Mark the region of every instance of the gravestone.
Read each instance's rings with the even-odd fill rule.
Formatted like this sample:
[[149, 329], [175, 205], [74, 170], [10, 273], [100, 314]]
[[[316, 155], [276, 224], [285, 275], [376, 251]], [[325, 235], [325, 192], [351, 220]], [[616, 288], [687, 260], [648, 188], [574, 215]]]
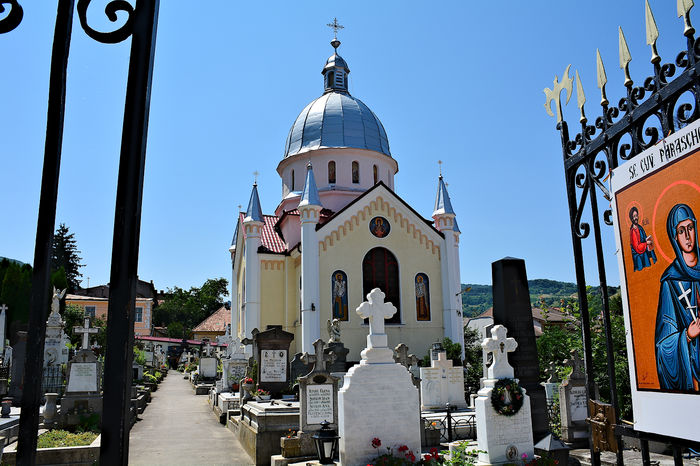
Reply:
[[413, 354], [408, 354], [408, 347], [403, 343], [401, 343], [395, 347], [394, 352], [394, 361], [399, 364], [405, 367], [411, 374], [413, 384], [420, 390], [420, 386], [421, 378], [415, 376], [414, 371], [418, 366], [418, 358]]
[[370, 445], [374, 437], [381, 439], [383, 446], [397, 447], [403, 445], [420, 457], [421, 439], [420, 409], [418, 389], [413, 385], [412, 378], [403, 366], [394, 362], [392, 349], [387, 346], [388, 342], [383, 321], [396, 313], [396, 307], [389, 302], [384, 302], [385, 294], [375, 287], [367, 296], [367, 301], [363, 303], [355, 310], [360, 317], [369, 319], [369, 334], [367, 338], [367, 346], [361, 353], [361, 361], [350, 369], [344, 378], [343, 386], [338, 392], [338, 416], [340, 463], [350, 465], [367, 464], [378, 455], [378, 451]]
[[54, 294], [52, 300], [51, 311], [46, 324], [46, 332], [44, 348], [44, 367], [57, 366], [64, 364], [68, 362], [68, 338], [63, 330], [64, 323], [60, 315], [60, 300], [65, 294], [65, 290], [60, 291], [54, 288]]
[[562, 431], [562, 440], [577, 446], [585, 446], [588, 442], [588, 426], [585, 419], [588, 417], [587, 404], [587, 391], [583, 366], [583, 362], [576, 351], [572, 349], [570, 358], [564, 361], [564, 364], [572, 368], [571, 374], [560, 384], [559, 389], [560, 415]]
[[420, 368], [421, 409], [425, 410], [436, 409], [443, 410], [448, 402], [452, 407], [467, 409], [464, 392], [464, 375], [462, 366], [454, 366], [452, 361], [446, 358], [446, 351], [439, 351], [437, 360], [431, 360], [431, 368]]
[[327, 323], [329, 338], [328, 346], [324, 350], [327, 355], [333, 353], [335, 356], [329, 370], [337, 373], [347, 371], [347, 355], [350, 351], [344, 345], [341, 340], [341, 336], [340, 319], [333, 319], [332, 321], [328, 319]]
[[554, 362], [550, 362], [548, 368], [544, 370], [548, 377], [546, 381], [541, 383], [545, 390], [546, 399], [547, 405], [551, 407], [555, 402], [555, 394], [558, 394], [558, 388], [561, 382], [559, 378], [557, 368]]
[[24, 376], [24, 369], [26, 353], [27, 337], [27, 331], [17, 331], [17, 338], [14, 346], [11, 350], [11, 381], [8, 395], [13, 401], [13, 406], [19, 406], [23, 394]]
[[506, 327], [511, 335], [518, 343], [518, 349], [508, 357], [510, 364], [515, 370], [515, 377], [519, 380], [522, 387], [526, 389], [531, 401], [532, 427], [535, 440], [538, 441], [546, 436], [549, 430], [547, 419], [546, 397], [544, 389], [539, 383], [539, 368], [529, 291], [524, 260], [508, 257], [492, 263], [493, 299], [493, 313], [494, 325], [502, 325]]
[[[312, 369], [312, 365], [308, 364], [305, 364], [302, 360], [303, 353], [300, 352], [295, 354], [290, 364], [290, 380], [293, 385], [298, 378], [309, 373]], [[326, 352], [328, 349], [326, 347]]]
[[82, 349], [78, 351], [72, 360], [68, 362], [68, 374], [65, 394], [62, 399], [58, 419], [59, 424], [62, 428], [78, 426], [83, 418], [96, 414], [101, 418], [102, 408], [102, 400], [100, 382], [102, 378], [101, 373], [102, 368], [95, 355], [90, 349], [89, 338], [91, 334], [97, 333], [98, 329], [90, 327], [90, 319], [86, 316], [83, 327], [75, 327], [73, 331], [82, 335]]
[[[493, 355], [493, 360], [484, 383], [484, 388], [480, 389], [475, 403], [477, 436], [480, 463], [497, 464], [520, 461], [524, 453], [530, 459], [534, 452], [529, 395], [523, 387], [521, 395], [512, 389], [514, 371], [508, 360], [508, 354], [514, 351], [519, 345], [514, 338], [507, 338], [507, 329], [501, 325], [495, 325], [492, 330], [492, 337], [484, 340], [481, 346]], [[522, 406], [514, 413], [502, 414], [495, 408], [492, 399], [494, 391], [502, 379], [511, 379], [500, 398], [495, 397], [506, 405], [515, 406], [517, 396], [522, 396]]]
[[217, 372], [217, 367], [218, 363], [216, 358], [212, 357], [201, 357], [199, 363], [199, 373], [200, 379], [210, 380], [216, 378]]
[[4, 349], [6, 334], [6, 320], [8, 307], [3, 303], [0, 307], [0, 355], [4, 354]]
[[290, 344], [294, 338], [293, 334], [276, 327], [262, 332], [256, 329], [252, 330], [253, 340], [245, 339], [242, 343], [247, 345], [253, 343], [253, 356], [257, 363], [258, 371], [257, 375], [258, 387], [269, 392], [274, 398], [278, 398], [289, 387], [290, 375], [288, 354]]
[[249, 359], [245, 353], [245, 349], [238, 338], [233, 338], [229, 340], [226, 352], [227, 358], [222, 360], [223, 374], [222, 372], [223, 388], [224, 391], [231, 391], [234, 384], [240, 384], [240, 380], [244, 378]]

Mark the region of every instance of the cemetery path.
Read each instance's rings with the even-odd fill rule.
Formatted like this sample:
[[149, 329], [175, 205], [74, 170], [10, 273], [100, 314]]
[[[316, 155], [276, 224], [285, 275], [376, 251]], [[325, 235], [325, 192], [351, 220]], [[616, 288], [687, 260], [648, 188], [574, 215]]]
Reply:
[[152, 400], [130, 432], [129, 465], [185, 464], [190, 465], [211, 465], [215, 464], [236, 465], [252, 465], [253, 461], [246, 453], [233, 433], [220, 423], [212, 411], [206, 396], [195, 396], [189, 382], [183, 379], [179, 372], [171, 371], [152, 395]]

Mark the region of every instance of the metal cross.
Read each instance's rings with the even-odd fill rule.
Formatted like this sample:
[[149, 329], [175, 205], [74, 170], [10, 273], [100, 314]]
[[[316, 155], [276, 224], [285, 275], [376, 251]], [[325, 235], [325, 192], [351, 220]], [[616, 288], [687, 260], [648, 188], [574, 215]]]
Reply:
[[408, 347], [404, 343], [400, 343], [402, 344], [397, 345], [395, 349], [394, 361], [397, 363], [402, 365], [408, 369], [412, 366], [417, 365], [418, 361], [417, 357], [413, 354], [408, 355]]
[[3, 312], [7, 311], [8, 307], [7, 308], [6, 304], [2, 304], [0, 307], [0, 313], [5, 313]]
[[443, 162], [441, 161], [443, 160], [438, 160], [439, 170], [439, 176], [442, 176], [441, 166]]
[[326, 354], [324, 351], [325, 342], [318, 338], [313, 344], [315, 351], [314, 355], [304, 352], [301, 357], [302, 362], [305, 364], [315, 364], [311, 372], [327, 372], [327, 368], [328, 364], [332, 364], [336, 359], [336, 354], [333, 352]]
[[374, 288], [367, 296], [367, 301], [364, 302], [355, 310], [360, 317], [369, 319], [369, 335], [385, 334], [384, 320], [393, 316], [397, 310], [395, 306], [389, 302], [384, 302], [385, 294], [378, 288]]
[[692, 306], [689, 297], [692, 291], [692, 283], [690, 288], [686, 290], [683, 285], [683, 284], [680, 280], [678, 283], [681, 293], [677, 298], [679, 301], [684, 300], [687, 308], [693, 317], [694, 321], [697, 318], [695, 313], [693, 310], [698, 306]]
[[90, 317], [84, 317], [84, 323], [83, 327], [78, 326], [74, 327], [74, 333], [83, 334], [82, 349], [89, 349], [89, 335], [99, 333], [99, 328], [90, 328]]
[[337, 21], [337, 17], [336, 19], [335, 16], [332, 23], [329, 23], [326, 25], [334, 30], [334, 39], [337, 39], [337, 34], [338, 30], [343, 29], [344, 29], [344, 26], [340, 25]]
[[257, 177], [259, 176], [259, 172], [257, 170], [253, 172], [254, 178], [254, 184], [258, 185], [257, 184]]

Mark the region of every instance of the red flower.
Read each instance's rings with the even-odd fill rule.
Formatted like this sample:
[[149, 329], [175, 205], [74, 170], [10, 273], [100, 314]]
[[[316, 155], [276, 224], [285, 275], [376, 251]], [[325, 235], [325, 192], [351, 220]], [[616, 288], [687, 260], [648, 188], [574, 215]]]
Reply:
[[409, 458], [411, 462], [415, 462], [416, 458], [415, 456], [411, 451], [409, 455], [408, 459]]
[[408, 450], [408, 447], [405, 445], [403, 445], [399, 447], [398, 451], [400, 452], [404, 452]]
[[430, 454], [432, 455], [436, 455], [438, 453], [438, 449], [435, 447], [434, 447], [430, 449]]
[[377, 448], [381, 446], [381, 441], [380, 439], [375, 437], [375, 438], [372, 439], [371, 444], [373, 448]]

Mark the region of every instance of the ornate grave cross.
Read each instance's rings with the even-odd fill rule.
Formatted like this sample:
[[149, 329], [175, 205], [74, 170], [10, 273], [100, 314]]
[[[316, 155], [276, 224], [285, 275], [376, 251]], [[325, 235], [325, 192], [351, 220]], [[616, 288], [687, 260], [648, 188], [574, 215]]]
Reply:
[[568, 378], [569, 380], [574, 379], [584, 379], [585, 377], [583, 367], [583, 362], [576, 350], [571, 350], [571, 357], [563, 361], [565, 366], [572, 367], [572, 371]]
[[396, 363], [403, 365], [406, 369], [410, 369], [411, 366], [417, 365], [418, 361], [417, 357], [413, 354], [408, 355], [408, 347], [404, 343], [400, 343], [402, 344], [397, 345], [394, 351], [395, 351], [394, 359]]
[[324, 355], [324, 350], [325, 342], [318, 338], [313, 344], [315, 351], [315, 355], [304, 352], [301, 357], [301, 361], [305, 364], [315, 364], [311, 372], [327, 372], [328, 365], [333, 363], [336, 358], [336, 354], [332, 352]]
[[364, 302], [355, 310], [360, 317], [369, 319], [369, 335], [383, 335], [385, 332], [384, 320], [393, 316], [396, 312], [396, 308], [391, 302], [384, 302], [385, 294], [378, 288], [374, 288], [367, 296], [367, 301]]
[[512, 378], [514, 375], [514, 371], [508, 360], [508, 353], [515, 351], [518, 345], [515, 339], [507, 337], [507, 328], [501, 325], [495, 325], [491, 331], [492, 337], [484, 339], [481, 345], [488, 352], [492, 354], [493, 361], [491, 365], [488, 369], [488, 377], [492, 379], [507, 378]]
[[547, 378], [547, 383], [556, 383], [560, 382], [558, 375], [557, 369], [555, 364], [552, 360], [545, 371], [545, 373], [549, 375], [548, 380]]
[[96, 334], [99, 332], [99, 328], [90, 328], [90, 317], [84, 317], [84, 323], [83, 327], [77, 326], [73, 329], [74, 333], [81, 334], [83, 335], [82, 344], [81, 349], [89, 349], [89, 338], [90, 334]]

